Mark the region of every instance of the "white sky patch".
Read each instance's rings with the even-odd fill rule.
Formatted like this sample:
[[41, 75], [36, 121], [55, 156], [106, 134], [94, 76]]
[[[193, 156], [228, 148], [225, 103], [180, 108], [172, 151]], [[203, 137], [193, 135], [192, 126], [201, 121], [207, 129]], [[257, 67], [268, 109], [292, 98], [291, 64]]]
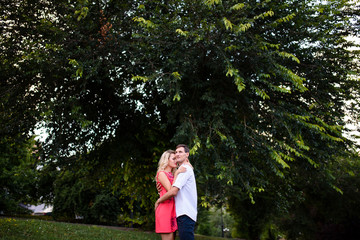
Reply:
[[47, 133], [47, 129], [40, 124], [37, 124], [36, 128], [34, 130], [34, 134], [36, 135], [35, 140], [37, 140], [41, 142], [45, 142], [46, 138], [50, 135]]

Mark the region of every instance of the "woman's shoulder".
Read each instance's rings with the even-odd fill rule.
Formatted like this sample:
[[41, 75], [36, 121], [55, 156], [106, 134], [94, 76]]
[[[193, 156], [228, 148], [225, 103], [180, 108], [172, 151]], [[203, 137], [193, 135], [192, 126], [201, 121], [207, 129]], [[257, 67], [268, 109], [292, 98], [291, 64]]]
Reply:
[[173, 174], [170, 172], [162, 171], [160, 172], [159, 170], [157, 177], [157, 181], [162, 182], [160, 181], [165, 181], [166, 179], [171, 181], [172, 178], [173, 180]]
[[160, 174], [167, 177], [168, 178], [169, 178], [173, 177], [173, 173], [172, 172], [160, 171], [158, 172], [158, 176], [160, 176]]
[[163, 175], [164, 176], [168, 176], [169, 174], [173, 174], [171, 172], [161, 171], [160, 170], [157, 174], [157, 176]]

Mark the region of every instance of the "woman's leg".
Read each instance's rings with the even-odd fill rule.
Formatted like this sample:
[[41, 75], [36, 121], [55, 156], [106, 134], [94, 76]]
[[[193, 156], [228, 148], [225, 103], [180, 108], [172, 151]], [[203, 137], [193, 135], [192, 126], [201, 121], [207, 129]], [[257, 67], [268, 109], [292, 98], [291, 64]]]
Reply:
[[174, 233], [161, 233], [160, 236], [161, 234], [161, 239], [164, 240], [174, 240]]

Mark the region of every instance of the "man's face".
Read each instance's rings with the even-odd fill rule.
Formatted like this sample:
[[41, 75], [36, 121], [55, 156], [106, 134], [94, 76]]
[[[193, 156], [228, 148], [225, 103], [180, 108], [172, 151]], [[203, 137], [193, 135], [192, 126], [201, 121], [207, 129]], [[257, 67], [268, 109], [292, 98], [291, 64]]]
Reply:
[[184, 147], [180, 147], [176, 149], [175, 154], [176, 159], [176, 163], [181, 164], [186, 160], [189, 155], [189, 153], [186, 153]]

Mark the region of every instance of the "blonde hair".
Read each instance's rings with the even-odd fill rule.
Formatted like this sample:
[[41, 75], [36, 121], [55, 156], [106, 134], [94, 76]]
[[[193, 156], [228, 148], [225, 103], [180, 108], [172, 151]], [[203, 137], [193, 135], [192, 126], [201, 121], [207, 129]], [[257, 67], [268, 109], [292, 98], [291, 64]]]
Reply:
[[[164, 171], [164, 169], [168, 166], [169, 162], [169, 159], [171, 154], [175, 154], [175, 151], [173, 150], [168, 150], [164, 152], [161, 157], [158, 163], [158, 167], [156, 175], [156, 177], [159, 171]], [[172, 169], [173, 174], [176, 170], [175, 167], [174, 169]]]

